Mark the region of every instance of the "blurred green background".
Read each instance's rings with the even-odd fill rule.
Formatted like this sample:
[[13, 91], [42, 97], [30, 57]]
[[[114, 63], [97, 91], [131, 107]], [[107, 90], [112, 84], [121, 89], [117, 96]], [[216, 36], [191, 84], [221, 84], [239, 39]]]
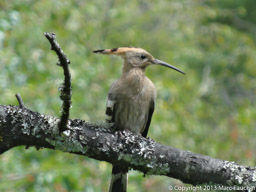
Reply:
[[[20, 92], [27, 107], [41, 113], [59, 116], [61, 103], [59, 99], [58, 87], [63, 80], [62, 69], [56, 66], [57, 58], [43, 34], [46, 31], [56, 33], [58, 41], [71, 61], [73, 96], [73, 106], [71, 110], [71, 118], [79, 118], [92, 122], [104, 122], [105, 102], [108, 90], [112, 82], [120, 76], [122, 59], [92, 54], [93, 49], [112, 48], [122, 46], [132, 46], [145, 48], [157, 58], [175, 65], [186, 72], [186, 76], [162, 67], [149, 67], [146, 72], [155, 84], [158, 91], [157, 103], [150, 130], [148, 135], [158, 142], [178, 148], [246, 165], [255, 166], [256, 130], [256, 53], [256, 11], [256, 1], [252, 0], [235, 1], [231, 0], [171, 0], [167, 1], [141, 0], [72, 0], [45, 0], [41, 1], [31, 0], [16, 1], [12, 0], [0, 0], [0, 104], [18, 105], [14, 94]], [[37, 192], [55, 191], [60, 192], [73, 191], [96, 192], [107, 191], [110, 179], [111, 167], [108, 163], [96, 161], [88, 158], [50, 150], [29, 148], [19, 147], [0, 155], [0, 191]], [[168, 191], [168, 185], [185, 185], [181, 182], [167, 177], [153, 176], [144, 177], [140, 172], [131, 171], [129, 175], [129, 191], [145, 192]]]

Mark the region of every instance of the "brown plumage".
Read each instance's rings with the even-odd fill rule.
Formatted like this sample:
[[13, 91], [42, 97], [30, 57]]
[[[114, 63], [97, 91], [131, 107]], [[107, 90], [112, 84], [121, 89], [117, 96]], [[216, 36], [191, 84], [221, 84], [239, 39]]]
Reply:
[[[156, 90], [154, 85], [150, 79], [145, 76], [145, 68], [150, 65], [162, 65], [171, 68], [184, 74], [185, 73], [173, 66], [162, 61], [156, 59], [146, 51], [140, 48], [120, 47], [121, 48], [105, 49], [93, 51], [95, 53], [115, 55], [121, 56], [124, 60], [123, 68], [121, 77], [113, 83], [109, 91], [108, 96], [106, 114], [106, 121], [114, 123], [114, 130], [122, 130], [126, 129], [138, 134], [142, 134], [146, 138], [154, 110], [156, 95]], [[127, 187], [127, 176], [128, 168], [114, 165], [112, 171], [112, 177], [109, 192], [125, 192]]]

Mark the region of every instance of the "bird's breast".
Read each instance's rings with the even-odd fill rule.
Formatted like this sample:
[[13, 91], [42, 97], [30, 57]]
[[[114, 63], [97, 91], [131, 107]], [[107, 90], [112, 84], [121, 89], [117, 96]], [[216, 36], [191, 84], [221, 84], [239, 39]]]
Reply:
[[119, 130], [127, 129], [135, 133], [141, 133], [144, 129], [148, 120], [149, 108], [151, 101], [155, 99], [155, 88], [153, 84], [150, 80], [145, 78], [142, 82], [137, 82], [131, 81], [122, 82], [120, 81], [115, 83], [110, 90], [109, 97], [113, 98], [116, 101], [115, 106], [115, 111], [114, 122], [116, 129], [121, 129]]
[[122, 130], [127, 129], [135, 133], [141, 133], [144, 129], [145, 128], [148, 117], [148, 109], [149, 107], [147, 102], [138, 100], [134, 100], [131, 98], [128, 98], [117, 101], [115, 110], [115, 119], [114, 123], [116, 128]]

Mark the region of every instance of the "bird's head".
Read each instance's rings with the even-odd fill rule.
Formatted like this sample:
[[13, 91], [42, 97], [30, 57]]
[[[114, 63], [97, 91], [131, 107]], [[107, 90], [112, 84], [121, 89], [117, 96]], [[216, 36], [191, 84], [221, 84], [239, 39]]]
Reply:
[[145, 69], [147, 66], [152, 65], [161, 65], [175, 70], [183, 74], [185, 74], [184, 72], [177, 68], [167, 63], [160, 60], [156, 59], [149, 53], [145, 50], [141, 48], [127, 47], [119, 47], [121, 48], [105, 49], [97, 50], [93, 51], [93, 53], [106, 54], [113, 55], [117, 55], [122, 57], [125, 61], [125, 67], [129, 69], [132, 68], [138, 68]]

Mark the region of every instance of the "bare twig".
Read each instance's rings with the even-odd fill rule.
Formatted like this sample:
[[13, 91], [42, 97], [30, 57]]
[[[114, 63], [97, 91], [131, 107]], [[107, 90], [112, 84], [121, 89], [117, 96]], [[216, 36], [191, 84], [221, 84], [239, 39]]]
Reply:
[[72, 95], [71, 80], [71, 75], [69, 69], [68, 64], [70, 64], [70, 61], [64, 53], [60, 46], [57, 42], [56, 39], [56, 35], [53, 33], [45, 32], [44, 34], [45, 36], [49, 41], [51, 45], [51, 50], [54, 50], [58, 56], [59, 60], [57, 63], [57, 65], [62, 67], [64, 71], [64, 81], [62, 85], [60, 87], [60, 98], [63, 102], [62, 107], [62, 113], [61, 118], [59, 124], [59, 129], [60, 133], [66, 130], [67, 130], [67, 123], [69, 118], [69, 114], [72, 101], [71, 100]]
[[18, 101], [20, 109], [21, 108], [25, 108], [25, 106], [21, 96], [20, 93], [18, 93], [15, 95]]

